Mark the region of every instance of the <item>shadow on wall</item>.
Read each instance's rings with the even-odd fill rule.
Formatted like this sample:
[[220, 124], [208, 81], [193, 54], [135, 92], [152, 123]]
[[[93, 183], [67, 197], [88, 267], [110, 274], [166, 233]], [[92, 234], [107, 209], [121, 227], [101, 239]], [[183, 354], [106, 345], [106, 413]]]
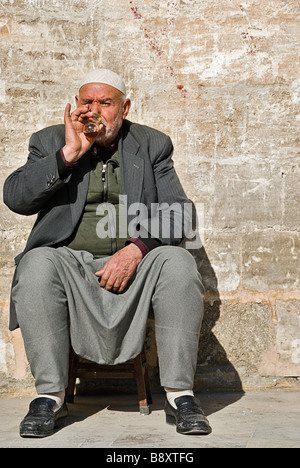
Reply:
[[214, 402], [212, 408], [205, 408], [206, 414], [208, 415], [239, 400], [243, 397], [244, 393], [241, 380], [237, 371], [228, 358], [225, 350], [213, 333], [213, 329], [220, 317], [221, 300], [219, 295], [217, 277], [200, 239], [196, 209], [193, 203], [193, 216], [194, 224], [193, 229], [197, 243], [201, 247], [194, 249], [188, 249], [196, 261], [198, 270], [201, 275], [206, 294], [204, 307], [204, 316], [200, 335], [197, 368], [195, 376], [195, 383], [194, 388], [195, 392], [226, 392], [219, 401], [219, 407], [215, 409]]
[[218, 287], [217, 278], [208, 257], [204, 247], [189, 252], [194, 257], [201, 275], [206, 292], [209, 292], [210, 298], [209, 302], [205, 300], [205, 308], [199, 343], [198, 360], [194, 388], [195, 392], [224, 392], [222, 396], [218, 400], [217, 407], [212, 394], [211, 403], [206, 398], [203, 408], [207, 416], [222, 409], [234, 403], [242, 398], [244, 394], [241, 380], [237, 371], [228, 358], [225, 350], [213, 333], [213, 329], [220, 316], [220, 312], [221, 302]]
[[218, 290], [217, 279], [204, 247], [196, 250], [190, 251], [194, 258], [198, 266], [198, 270], [201, 275], [206, 292], [209, 292], [210, 299], [205, 301], [205, 310], [200, 337], [197, 369], [195, 381], [195, 389], [199, 390], [228, 391], [243, 392], [241, 380], [237, 371], [229, 360], [225, 350], [220, 343], [214, 334], [213, 329], [220, 316], [221, 299]]
[[195, 248], [189, 250], [196, 262], [198, 270], [201, 276], [206, 295], [205, 294], [204, 315], [200, 336], [198, 358], [197, 369], [195, 377], [195, 390], [203, 391], [207, 390], [220, 391], [226, 391], [243, 392], [242, 383], [238, 373], [227, 357], [226, 352], [212, 331], [216, 323], [220, 317], [220, 310], [221, 304], [220, 295], [218, 289], [218, 282], [217, 277], [202, 243], [199, 231], [199, 219], [195, 204], [190, 200], [192, 207], [193, 230], [194, 236], [193, 240]]

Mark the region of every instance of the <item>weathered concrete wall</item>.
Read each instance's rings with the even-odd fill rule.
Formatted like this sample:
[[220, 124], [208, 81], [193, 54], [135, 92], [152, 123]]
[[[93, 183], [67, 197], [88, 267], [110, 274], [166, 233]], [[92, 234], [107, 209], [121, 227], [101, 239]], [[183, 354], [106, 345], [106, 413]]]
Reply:
[[[121, 0], [109, 3], [102, 0], [0, 0], [1, 69], [0, 82], [1, 123], [0, 182], [1, 188], [7, 175], [26, 161], [28, 140], [32, 132], [47, 125], [61, 122], [66, 102], [74, 102], [77, 80], [85, 71], [100, 66], [111, 68], [124, 75], [133, 104], [129, 119], [158, 128], [171, 136], [175, 146], [175, 164], [188, 196], [198, 205], [203, 204], [202, 248], [193, 251], [207, 286], [206, 313], [200, 346], [196, 388], [255, 388], [279, 385], [294, 386], [299, 384], [300, 368], [299, 201], [299, 160], [297, 154], [297, 135], [299, 128], [299, 67], [298, 2], [294, 0], [172, 0]], [[9, 290], [13, 269], [13, 257], [23, 249], [26, 237], [34, 220], [12, 214], [1, 202], [0, 361], [1, 391], [19, 391], [32, 385], [19, 332], [9, 333], [7, 329]], [[154, 341], [149, 339], [149, 360], [157, 383]]]

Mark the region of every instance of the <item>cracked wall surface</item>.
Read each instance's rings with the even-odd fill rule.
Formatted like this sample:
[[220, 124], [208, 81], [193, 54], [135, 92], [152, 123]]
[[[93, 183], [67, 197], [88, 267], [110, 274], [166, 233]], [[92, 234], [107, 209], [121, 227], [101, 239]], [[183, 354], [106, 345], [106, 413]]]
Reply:
[[[102, 0], [0, 0], [1, 71], [0, 78], [0, 168], [0, 186], [13, 170], [26, 162], [29, 135], [45, 126], [63, 122], [63, 112], [67, 102], [74, 104], [77, 84], [82, 74], [95, 67], [107, 67], [123, 75], [132, 103], [129, 119], [154, 127], [170, 135], [175, 147], [174, 162], [184, 188], [200, 214], [200, 233], [203, 247], [191, 248], [206, 286], [206, 311], [199, 348], [199, 356], [195, 384], [196, 389], [240, 389], [299, 385], [300, 365], [299, 203], [299, 3], [295, 0], [221, 0], [217, 1], [205, 0], [121, 0], [109, 4]], [[35, 218], [16, 215], [5, 207], [1, 197], [0, 206], [0, 262], [1, 266], [0, 299], [0, 392], [20, 392], [32, 389], [33, 382], [28, 368], [20, 331], [8, 332], [9, 289], [14, 269], [13, 258], [22, 251]], [[159, 388], [153, 324], [150, 319], [147, 342], [148, 359], [154, 388]]]

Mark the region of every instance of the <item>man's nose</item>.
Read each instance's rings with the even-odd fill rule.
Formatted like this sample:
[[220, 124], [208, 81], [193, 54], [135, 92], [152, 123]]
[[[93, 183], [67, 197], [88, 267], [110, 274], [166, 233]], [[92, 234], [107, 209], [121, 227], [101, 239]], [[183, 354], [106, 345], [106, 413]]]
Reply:
[[101, 114], [101, 107], [97, 102], [93, 102], [90, 107], [91, 112], [92, 112], [96, 113]]

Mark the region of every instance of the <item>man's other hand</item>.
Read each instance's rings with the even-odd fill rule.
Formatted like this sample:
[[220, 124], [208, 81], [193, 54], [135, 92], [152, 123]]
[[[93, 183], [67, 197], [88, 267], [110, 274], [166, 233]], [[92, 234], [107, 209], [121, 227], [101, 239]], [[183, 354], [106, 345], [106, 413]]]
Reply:
[[131, 243], [116, 253], [108, 260], [103, 269], [95, 273], [96, 276], [100, 278], [100, 286], [109, 291], [116, 293], [122, 293], [125, 289], [130, 279], [131, 279], [143, 257], [142, 253], [139, 248], [135, 244]]

